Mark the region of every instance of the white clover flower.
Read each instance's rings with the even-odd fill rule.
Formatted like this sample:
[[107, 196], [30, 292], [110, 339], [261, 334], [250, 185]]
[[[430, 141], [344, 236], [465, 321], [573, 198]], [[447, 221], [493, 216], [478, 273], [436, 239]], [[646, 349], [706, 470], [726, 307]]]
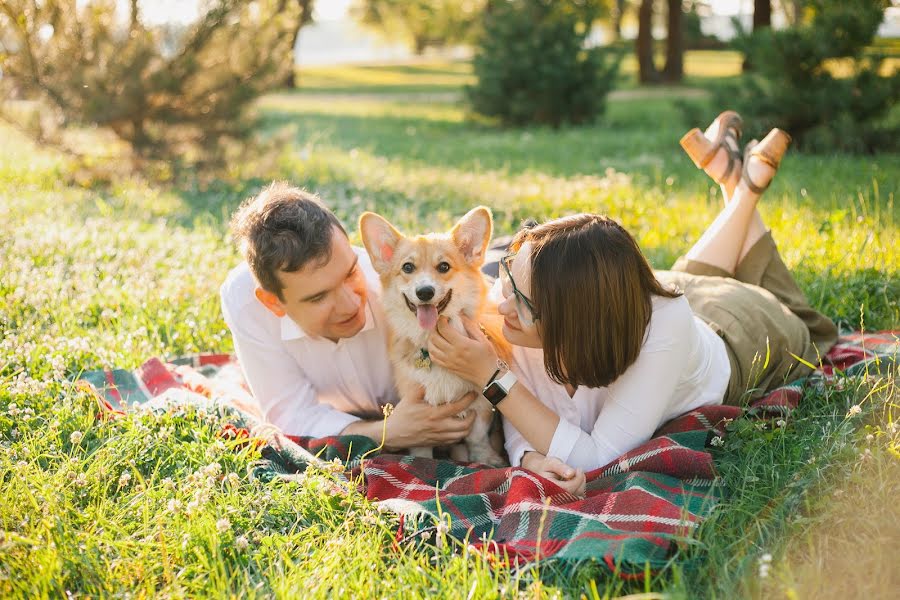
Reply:
[[121, 487], [127, 486], [131, 480], [132, 476], [129, 470], [125, 470], [120, 476], [118, 483], [118, 486]]
[[767, 578], [770, 570], [773, 556], [769, 553], [764, 553], [766, 554], [761, 555], [758, 562], [758, 572], [760, 578]]
[[174, 481], [170, 478], [166, 477], [161, 482], [164, 488], [171, 491], [175, 489], [175, 485]]
[[216, 521], [216, 528], [219, 533], [225, 533], [231, 529], [231, 524], [228, 518], [222, 518]]
[[75, 484], [79, 487], [85, 487], [88, 483], [87, 479], [86, 474], [82, 473], [79, 473], [76, 478], [75, 480]]
[[236, 547], [240, 550], [246, 550], [249, 546], [249, 541], [247, 537], [243, 535], [236, 538], [235, 543]]
[[716, 436], [711, 439], [710, 444], [711, 446], [720, 447], [724, 446], [724, 440], [721, 436]]
[[169, 513], [177, 514], [181, 510], [182, 504], [181, 500], [175, 499], [170, 499], [167, 503], [167, 509]]
[[784, 428], [786, 426], [786, 422], [784, 419], [780, 419], [776, 421], [776, 426], [780, 428]]
[[81, 431], [76, 431], [71, 432], [69, 440], [71, 444], [75, 445], [79, 444], [82, 439], [83, 439], [84, 435]]
[[185, 511], [188, 516], [192, 516], [198, 512], [200, 504], [196, 499], [192, 499], [187, 505]]
[[851, 406], [847, 414], [851, 416], [859, 414], [862, 412], [861, 406], [858, 404]]
[[866, 440], [867, 442], [871, 442], [874, 441], [875, 437], [874, 435], [870, 433], [866, 436]]
[[236, 487], [240, 485], [241, 479], [238, 474], [234, 472], [230, 472], [226, 478], [226, 483], [232, 487]]

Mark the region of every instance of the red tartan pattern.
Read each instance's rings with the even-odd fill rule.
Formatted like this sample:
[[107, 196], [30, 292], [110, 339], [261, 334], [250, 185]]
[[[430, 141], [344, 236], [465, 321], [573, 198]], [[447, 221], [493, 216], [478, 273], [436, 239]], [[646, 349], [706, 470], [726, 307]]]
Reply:
[[[369, 439], [351, 436], [316, 439], [272, 435], [261, 449], [269, 464], [256, 470], [258, 476], [285, 477], [318, 460], [314, 455], [344, 460], [350, 475], [364, 475], [366, 497], [401, 514], [395, 546], [416, 537], [416, 533], [434, 531], [433, 516], [449, 515], [449, 534], [493, 553], [499, 561], [526, 562], [537, 558], [569, 561], [598, 560], [623, 577], [642, 577], [646, 564], [655, 569], [665, 564], [673, 544], [690, 535], [715, 504], [718, 497], [716, 468], [707, 447], [714, 436], [725, 436], [723, 421], [741, 416], [743, 409], [723, 405], [702, 407], [664, 424], [650, 441], [589, 474], [585, 498], [576, 498], [553, 483], [521, 468], [491, 469], [483, 466], [376, 453], [360, 459], [375, 446]], [[130, 380], [120, 371], [102, 371], [83, 374], [93, 387], [105, 415], [171, 390], [186, 390], [239, 407], [250, 422], [259, 417], [232, 356], [206, 354], [165, 362], [149, 359]], [[900, 354], [898, 332], [844, 335], [822, 360], [821, 369], [809, 378], [813, 381], [828, 380], [836, 374], [869, 370]], [[763, 414], [787, 412], [799, 405], [805, 382], [801, 381], [777, 389], [753, 404], [752, 411]], [[227, 426], [222, 435], [250, 440], [243, 422]]]

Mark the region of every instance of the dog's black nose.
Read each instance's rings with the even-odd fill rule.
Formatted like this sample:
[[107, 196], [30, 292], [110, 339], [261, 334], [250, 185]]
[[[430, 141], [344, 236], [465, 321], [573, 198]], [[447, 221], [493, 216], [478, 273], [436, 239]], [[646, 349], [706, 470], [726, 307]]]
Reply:
[[423, 286], [416, 289], [416, 295], [421, 301], [426, 302], [433, 299], [435, 290], [432, 286]]

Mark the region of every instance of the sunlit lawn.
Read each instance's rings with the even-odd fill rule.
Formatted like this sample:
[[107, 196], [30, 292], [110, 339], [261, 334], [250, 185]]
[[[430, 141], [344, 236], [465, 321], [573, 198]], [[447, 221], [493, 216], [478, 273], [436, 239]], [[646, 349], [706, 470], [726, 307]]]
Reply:
[[[343, 501], [325, 493], [327, 474], [312, 474], [304, 485], [261, 485], [245, 477], [254, 451], [234, 452], [214, 443], [216, 425], [196, 414], [159, 419], [145, 415], [113, 423], [96, 423], [91, 401], [58, 382], [87, 368], [136, 366], [148, 357], [232, 349], [218, 306], [217, 287], [237, 258], [224, 225], [236, 204], [275, 177], [316, 190], [352, 230], [362, 210], [379, 210], [409, 232], [443, 228], [474, 204], [491, 206], [499, 233], [511, 232], [524, 217], [544, 218], [584, 210], [608, 212], [633, 231], [655, 267], [665, 267], [694, 240], [719, 209], [717, 193], [682, 153], [676, 141], [689, 126], [670, 98], [635, 95], [610, 102], [608, 113], [598, 125], [579, 129], [498, 130], [470, 122], [456, 98], [471, 72], [463, 63], [402, 66], [319, 69], [301, 75], [306, 89], [270, 95], [259, 103], [260, 130], [278, 149], [238, 162], [219, 178], [163, 182], [140, 175], [99, 180], [52, 150], [36, 148], [7, 128], [0, 156], [0, 457], [0, 596], [108, 595], [235, 596], [490, 597], [526, 590], [528, 595], [590, 595], [593, 576], [601, 596], [645, 589], [609, 578], [600, 566], [559, 572], [552, 564], [514, 572], [451, 546], [395, 553], [390, 546], [397, 519], [377, 512], [357, 494]], [[833, 566], [834, 575], [878, 594], [897, 582], [895, 549], [878, 537], [897, 531], [897, 465], [896, 388], [888, 384], [862, 401], [863, 415], [847, 419], [848, 408], [868, 395], [874, 382], [850, 381], [843, 392], [809, 396], [783, 429], [742, 428], [717, 456], [730, 496], [690, 544], [673, 555], [673, 567], [648, 580], [647, 588], [688, 597], [780, 594], [809, 587], [833, 522], [840, 520], [845, 554], [865, 553], [867, 568], [889, 573], [879, 580]], [[813, 303], [847, 328], [900, 329], [900, 213], [895, 200], [900, 174], [900, 156], [813, 156], [791, 153], [759, 207]], [[696, 79], [735, 74], [740, 63], [736, 55], [689, 54], [687, 73]], [[861, 494], [831, 497], [849, 479], [870, 502], [862, 522], [876, 524], [873, 533], [851, 520]], [[211, 483], [203, 466], [215, 463], [238, 478]], [[770, 578], [760, 580], [757, 560], [766, 552], [776, 555]]]

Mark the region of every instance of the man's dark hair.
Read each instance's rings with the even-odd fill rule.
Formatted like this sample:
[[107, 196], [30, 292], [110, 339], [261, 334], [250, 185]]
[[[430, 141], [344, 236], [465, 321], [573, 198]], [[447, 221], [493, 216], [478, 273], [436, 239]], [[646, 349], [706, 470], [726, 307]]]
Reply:
[[277, 274], [278, 270], [289, 272], [298, 271], [311, 261], [317, 261], [319, 265], [327, 263], [331, 256], [331, 244], [334, 226], [346, 235], [346, 231], [335, 216], [316, 195], [283, 182], [274, 182], [256, 196], [245, 201], [231, 218], [231, 230], [251, 271], [262, 288], [275, 294], [283, 301], [283, 285]]

